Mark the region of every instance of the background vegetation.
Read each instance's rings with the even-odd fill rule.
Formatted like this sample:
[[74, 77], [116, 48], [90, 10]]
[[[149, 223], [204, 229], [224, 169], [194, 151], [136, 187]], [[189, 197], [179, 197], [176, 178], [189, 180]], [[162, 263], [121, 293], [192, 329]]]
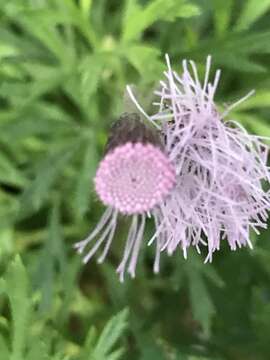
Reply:
[[120, 284], [114, 270], [121, 256], [127, 223], [123, 220], [106, 264], [99, 266], [93, 261], [84, 267], [71, 245], [85, 236], [103, 211], [93, 192], [91, 180], [101, 155], [111, 121], [123, 111], [123, 91], [127, 83], [135, 83], [146, 105], [150, 106], [152, 89], [164, 71], [164, 53], [168, 52], [179, 71], [182, 58], [191, 58], [203, 67], [207, 53], [213, 56], [214, 68], [222, 68], [222, 78], [217, 97], [219, 104], [226, 104], [244, 95], [251, 89], [256, 89], [256, 94], [233, 112], [232, 117], [239, 119], [251, 131], [266, 136], [270, 136], [270, 0], [264, 0], [124, 0], [0, 0], [0, 274], [0, 360], [129, 360], [270, 359], [270, 251], [269, 230], [254, 238], [255, 250], [243, 249], [233, 253], [225, 243], [211, 265], [203, 265], [203, 259], [191, 251], [185, 262], [180, 251], [169, 259], [163, 255], [161, 273], [153, 276], [151, 265], [153, 257], [152, 249], [144, 248], [140, 260], [136, 279]]

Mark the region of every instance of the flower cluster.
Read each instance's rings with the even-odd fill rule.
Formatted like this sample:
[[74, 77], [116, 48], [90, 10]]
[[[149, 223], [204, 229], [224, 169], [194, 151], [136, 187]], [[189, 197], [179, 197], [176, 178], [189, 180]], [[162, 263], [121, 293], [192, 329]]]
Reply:
[[270, 192], [262, 187], [262, 181], [270, 182], [267, 160], [268, 148], [258, 136], [248, 134], [242, 126], [234, 120], [226, 120], [230, 107], [223, 113], [219, 112], [214, 102], [214, 97], [220, 76], [220, 71], [216, 72], [213, 83], [209, 81], [211, 58], [207, 58], [204, 82], [200, 82], [195, 63], [183, 61], [183, 71], [181, 76], [172, 70], [168, 56], [166, 56], [167, 66], [165, 77], [155, 94], [159, 99], [153, 104], [158, 106], [157, 113], [149, 117], [136, 101], [129, 87], [128, 91], [137, 108], [149, 121], [148, 125], [144, 124], [137, 114], [124, 114], [113, 127], [109, 138], [105, 156], [98, 169], [95, 180], [96, 191], [101, 201], [108, 207], [100, 221], [89, 237], [76, 245], [79, 252], [83, 252], [86, 246], [99, 235], [99, 239], [84, 258], [86, 263], [105, 241], [105, 247], [98, 261], [103, 261], [108, 251], [114, 235], [119, 213], [132, 217], [123, 257], [118, 269], [122, 281], [127, 263], [129, 260], [128, 272], [134, 277], [139, 249], [143, 238], [146, 216], [154, 217], [155, 231], [148, 244], [156, 243], [156, 254], [153, 271], [158, 272], [160, 253], [165, 250], [170, 255], [180, 246], [186, 258], [189, 246], [195, 246], [199, 254], [201, 245], [208, 247], [208, 254], [205, 261], [211, 261], [213, 253], [219, 249], [221, 240], [227, 240], [231, 249], [247, 245], [252, 248], [250, 237], [251, 229], [258, 233], [260, 228], [265, 228], [270, 204]]

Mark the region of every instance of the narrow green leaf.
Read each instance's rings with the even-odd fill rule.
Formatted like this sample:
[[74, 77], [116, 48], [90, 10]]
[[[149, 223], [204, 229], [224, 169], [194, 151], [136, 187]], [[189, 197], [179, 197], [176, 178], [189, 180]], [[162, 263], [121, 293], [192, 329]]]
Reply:
[[18, 198], [9, 194], [4, 191], [0, 189], [0, 220], [2, 229], [9, 228], [12, 226], [15, 220], [15, 217], [17, 210], [18, 212], [19, 204]]
[[217, 53], [213, 56], [217, 62], [218, 62], [234, 70], [243, 72], [248, 73], [266, 73], [267, 71], [266, 67], [260, 64], [259, 64], [252, 60], [247, 56], [232, 50], [231, 54], [226, 53], [226, 54], [221, 52]]
[[7, 227], [5, 228], [2, 222], [2, 225], [0, 231], [0, 260], [8, 255], [12, 254], [12, 253], [14, 249], [14, 232], [12, 228], [11, 227]]
[[233, 0], [229, 0], [225, 1], [221, 0], [214, 0], [213, 2], [212, 0], [213, 12], [214, 19], [215, 25], [215, 30], [217, 35], [220, 36], [224, 35], [228, 29], [230, 23], [233, 4]]
[[84, 15], [84, 16], [88, 17], [90, 15], [92, 4], [92, 0], [79, 0], [80, 7], [82, 12]]
[[172, 21], [176, 18], [181, 17], [186, 18], [198, 15], [199, 13], [199, 8], [195, 5], [191, 4], [184, 0], [168, 0], [165, 2], [162, 0], [154, 0], [144, 7], [139, 6], [136, 0], [128, 0], [126, 14], [124, 18], [123, 29], [123, 35], [122, 37], [125, 42], [133, 40], [140, 36], [144, 30], [150, 26], [154, 23], [159, 20], [168, 21]]
[[87, 358], [89, 354], [93, 353], [95, 345], [95, 343], [97, 339], [97, 332], [95, 328], [94, 327], [90, 327], [89, 331], [88, 331], [84, 345], [84, 351], [86, 355]]
[[79, 6], [72, 0], [63, 0], [63, 6], [66, 11], [67, 19], [67, 24], [74, 24], [81, 33], [87, 40], [90, 46], [97, 48], [98, 44], [97, 34], [94, 28], [93, 30], [92, 24], [89, 20], [90, 13], [92, 4], [92, 0], [80, 0]]
[[194, 317], [202, 326], [205, 337], [209, 337], [212, 317], [215, 312], [215, 309], [208, 292], [202, 276], [196, 269], [190, 267], [187, 273], [189, 280], [190, 298]]
[[[70, 60], [70, 54], [66, 53], [71, 49], [65, 46], [65, 42], [63, 37], [61, 37], [60, 33], [54, 23], [50, 21], [51, 17], [41, 17], [37, 23], [36, 18], [30, 15], [26, 16], [22, 14], [19, 18], [22, 25], [26, 31], [40, 41], [42, 45], [46, 47], [62, 64], [69, 64]], [[36, 29], [33, 33], [32, 29]]]
[[105, 59], [104, 54], [100, 55], [101, 54], [93, 54], [95, 55], [90, 55], [83, 58], [83, 60], [79, 66], [79, 70], [81, 79], [81, 92], [80, 96], [82, 97], [82, 101], [85, 107], [89, 106], [90, 101], [93, 94], [97, 91], [99, 82], [104, 68], [106, 63], [105, 64]]
[[[54, 113], [55, 109], [49, 105], [38, 106], [36, 111], [33, 104], [31, 108], [31, 115], [27, 111], [22, 115], [24, 118], [23, 122], [18, 113], [18, 118], [14, 112], [15, 118], [13, 119], [7, 117], [7, 120], [0, 123], [0, 132], [3, 132], [6, 141], [16, 141], [17, 145], [22, 141], [34, 136], [45, 135], [53, 137], [63, 136], [66, 134], [71, 133], [73, 134], [77, 130], [75, 124], [73, 124], [69, 121], [65, 119], [65, 114], [61, 114], [59, 111], [59, 115], [55, 114], [57, 118], [54, 117]], [[18, 178], [16, 178], [17, 182], [21, 181], [20, 184], [25, 184], [25, 178], [23, 182]], [[41, 112], [37, 119], [36, 112]], [[20, 174], [20, 177], [24, 176]], [[1, 140], [1, 134], [0, 137]]]
[[92, 355], [93, 357], [90, 356], [89, 359], [101, 360], [105, 360], [110, 359], [110, 352], [113, 360], [119, 359], [119, 356], [122, 355], [122, 351], [120, 348], [117, 353], [111, 353], [113, 349], [117, 342], [123, 334], [127, 326], [128, 309], [125, 309], [112, 318], [107, 324], [101, 334], [96, 345]]
[[53, 68], [45, 66], [37, 66], [30, 64], [25, 66], [25, 70], [27, 68], [28, 76], [35, 77], [33, 81], [27, 83], [17, 82], [2, 82], [0, 89], [0, 95], [6, 98], [12, 99], [12, 103], [21, 105], [30, 104], [37, 98], [48, 93], [48, 92], [52, 91], [63, 83], [66, 79], [66, 75], [61, 68], [55, 67]]
[[126, 41], [132, 36], [127, 33], [131, 32], [129, 23], [133, 16], [141, 12], [141, 7], [138, 1], [139, 0], [126, 0], [125, 8], [123, 13], [122, 28], [122, 34], [123, 40], [127, 40]]
[[262, 16], [270, 9], [270, 0], [259, 0], [261, 1], [253, 0], [248, 0], [246, 1], [245, 1], [243, 10], [240, 16], [236, 25], [236, 30], [239, 31], [245, 30], [248, 28]]
[[7, 184], [18, 186], [22, 187], [22, 186], [26, 185], [27, 181], [27, 179], [23, 176], [22, 172], [17, 169], [16, 168], [11, 160], [2, 153], [0, 153], [0, 182]]
[[60, 200], [57, 196], [53, 200], [53, 204], [49, 220], [48, 233], [48, 237], [50, 244], [50, 248], [51, 248], [50, 252], [53, 256], [63, 280], [66, 272], [66, 252], [63, 235], [62, 230], [61, 221]]
[[123, 348], [119, 348], [121, 349], [118, 349], [114, 351], [111, 353], [110, 354], [106, 359], [107, 360], [120, 360], [122, 357], [125, 351]]
[[12, 349], [11, 353], [10, 360], [23, 360], [27, 337], [27, 333], [28, 325], [30, 318], [30, 308], [31, 304], [28, 297], [28, 278], [24, 267], [18, 255], [8, 269], [7, 273], [4, 277], [4, 289], [9, 299], [11, 309], [13, 334], [12, 339]]
[[214, 284], [218, 287], [220, 287], [220, 288], [225, 286], [225, 284], [223, 280], [219, 275], [215, 268], [213, 266], [209, 265], [210, 266], [203, 266], [202, 270], [203, 270], [204, 275], [210, 280], [211, 280], [213, 284]]
[[[22, 196], [21, 200], [22, 206], [22, 211], [25, 211], [25, 208], [31, 211], [39, 209], [42, 204], [48, 197], [50, 193], [51, 188], [57, 179], [58, 176], [70, 160], [74, 153], [77, 149], [80, 144], [71, 144], [67, 149], [66, 147], [55, 154], [48, 156], [38, 167], [34, 181], [30, 185], [25, 191]], [[22, 212], [19, 216], [23, 216]], [[28, 215], [25, 212], [24, 215]]]
[[[250, 59], [250, 55], [267, 54], [270, 52], [270, 31], [262, 31], [260, 32], [254, 32], [242, 34], [236, 33], [231, 33], [221, 42], [220, 39], [214, 39], [210, 38], [209, 40], [201, 41], [196, 49], [196, 54], [200, 53], [203, 58], [209, 54], [211, 54], [217, 63], [224, 64], [239, 71], [249, 71], [249, 69], [254, 72], [257, 71], [267, 71], [266, 66], [259, 65], [256, 61], [259, 60]], [[194, 57], [194, 52], [185, 55], [185, 56]]]
[[2, 59], [6, 57], [11, 57], [15, 55], [18, 55], [18, 52], [16, 48], [9, 44], [5, 44], [4, 42], [0, 44], [0, 59]]
[[96, 149], [96, 145], [93, 139], [87, 143], [84, 149], [84, 154], [82, 158], [82, 163], [77, 178], [77, 185], [76, 183], [74, 202], [73, 206], [75, 215], [78, 219], [82, 218], [88, 209], [89, 208], [90, 198], [91, 189], [93, 188], [92, 183], [93, 185], [93, 178], [96, 168], [98, 160], [98, 155]]
[[127, 57], [128, 61], [135, 67], [140, 74], [146, 77], [150, 80], [156, 79], [156, 73], [162, 73], [163, 67], [163, 63], [159, 59], [160, 51], [157, 49], [149, 46], [141, 45], [134, 45], [123, 49], [123, 55]]
[[38, 275], [36, 280], [41, 290], [42, 299], [40, 304], [40, 308], [41, 312], [45, 312], [50, 311], [53, 303], [53, 298], [55, 286], [56, 270], [58, 268], [63, 281], [65, 280], [66, 272], [66, 254], [61, 230], [60, 207], [59, 198], [54, 198], [52, 209], [50, 213], [48, 225], [48, 231], [47, 236], [44, 247], [41, 257]]
[[215, 285], [219, 287], [223, 287], [224, 286], [224, 282], [212, 264], [207, 264], [207, 267], [202, 261], [201, 256], [200, 256], [194, 251], [190, 251], [189, 256], [189, 262], [184, 262], [184, 266], [187, 274], [191, 271], [191, 272], [195, 271], [198, 273], [203, 275], [210, 280]]
[[239, 109], [240, 111], [253, 109], [260, 108], [266, 108], [270, 107], [270, 91], [267, 89], [263, 89], [256, 91], [255, 94], [250, 97], [245, 101], [238, 105], [236, 110], [238, 113]]

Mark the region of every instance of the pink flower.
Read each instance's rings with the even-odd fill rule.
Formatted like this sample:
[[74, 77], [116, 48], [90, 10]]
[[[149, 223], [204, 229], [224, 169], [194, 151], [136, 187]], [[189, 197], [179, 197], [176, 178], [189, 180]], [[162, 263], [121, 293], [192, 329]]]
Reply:
[[97, 261], [102, 262], [105, 258], [108, 252], [115, 233], [119, 214], [128, 215], [132, 217], [129, 231], [122, 260], [117, 270], [123, 282], [127, 262], [129, 261], [128, 271], [134, 278], [138, 255], [144, 232], [146, 215], [155, 215], [155, 210], [166, 197], [175, 184], [175, 171], [164, 151], [159, 135], [156, 131], [143, 123], [137, 114], [123, 114], [112, 128], [106, 149], [105, 157], [100, 163], [94, 180], [96, 192], [103, 204], [108, 207], [96, 227], [86, 239], [74, 245], [81, 254], [94, 239], [98, 239], [82, 260], [87, 263], [103, 243], [105, 248]]
[[[260, 228], [266, 228], [266, 223], [270, 201], [269, 191], [263, 190], [262, 183], [265, 179], [269, 183], [269, 169], [267, 165], [268, 148], [258, 136], [248, 134], [244, 128], [236, 121], [224, 119], [230, 109], [239, 103], [235, 104], [224, 113], [219, 112], [214, 102], [214, 97], [220, 76], [220, 70], [216, 72], [213, 83], [209, 83], [210, 63], [208, 56], [204, 81], [200, 82], [195, 64], [190, 60], [189, 64], [192, 70], [189, 70], [187, 61], [183, 61], [183, 72], [181, 76], [172, 70], [168, 56], [166, 56], [168, 70], [165, 73], [165, 80], [160, 82], [160, 88], [155, 93], [158, 97], [158, 101], [154, 103], [158, 108], [158, 113], [148, 118], [151, 122], [155, 122], [160, 128], [164, 139], [166, 152], [174, 165], [176, 173], [176, 185], [157, 211], [156, 231], [151, 241], [156, 241], [158, 248], [172, 254], [178, 247], [182, 248], [185, 257], [190, 246], [195, 246], [199, 253], [201, 244], [207, 246], [208, 250], [206, 261], [211, 261], [213, 252], [220, 249], [220, 242], [227, 240], [232, 251], [247, 244], [251, 249], [250, 231], [254, 230], [258, 234]], [[136, 101], [128, 88], [133, 101], [138, 105]]]
[[160, 149], [150, 143], [144, 144], [139, 142], [135, 143], [128, 142], [125, 144], [117, 147], [107, 155], [101, 162], [95, 178], [95, 187], [101, 201], [106, 205], [114, 208], [123, 214], [131, 215], [144, 213], [150, 211], [156, 205], [163, 200], [164, 196], [166, 196], [173, 185], [175, 175], [168, 159]]

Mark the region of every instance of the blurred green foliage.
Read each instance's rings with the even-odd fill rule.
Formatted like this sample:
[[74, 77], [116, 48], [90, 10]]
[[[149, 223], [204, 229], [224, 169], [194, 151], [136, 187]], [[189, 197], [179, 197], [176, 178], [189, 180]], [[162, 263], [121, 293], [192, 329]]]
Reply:
[[224, 243], [222, 250], [215, 256], [213, 264], [203, 265], [203, 259], [190, 250], [187, 262], [180, 252], [170, 258], [163, 256], [161, 274], [153, 275], [151, 265], [154, 253], [144, 246], [135, 280], [120, 284], [114, 270], [121, 256], [126, 225], [124, 220], [106, 264], [98, 266], [93, 262], [83, 267], [71, 244], [84, 237], [97, 220], [103, 209], [94, 196], [91, 180], [106, 140], [106, 130], [123, 109], [123, 94], [126, 84], [134, 83], [149, 110], [152, 97], [152, 90], [164, 71], [164, 53], [169, 53], [176, 68], [184, 57], [197, 61], [201, 72], [207, 55], [213, 55], [214, 68], [222, 68], [222, 79], [217, 96], [219, 104], [228, 104], [244, 95], [251, 89], [256, 89], [255, 95], [233, 110], [231, 117], [239, 120], [251, 131], [264, 136], [270, 136], [270, 0], [124, 0], [0, 0], [0, 273], [0, 356], [1, 360], [111, 360], [124, 359], [137, 360], [270, 359], [270, 253], [269, 230], [254, 238], [255, 250], [242, 249], [233, 254]]

